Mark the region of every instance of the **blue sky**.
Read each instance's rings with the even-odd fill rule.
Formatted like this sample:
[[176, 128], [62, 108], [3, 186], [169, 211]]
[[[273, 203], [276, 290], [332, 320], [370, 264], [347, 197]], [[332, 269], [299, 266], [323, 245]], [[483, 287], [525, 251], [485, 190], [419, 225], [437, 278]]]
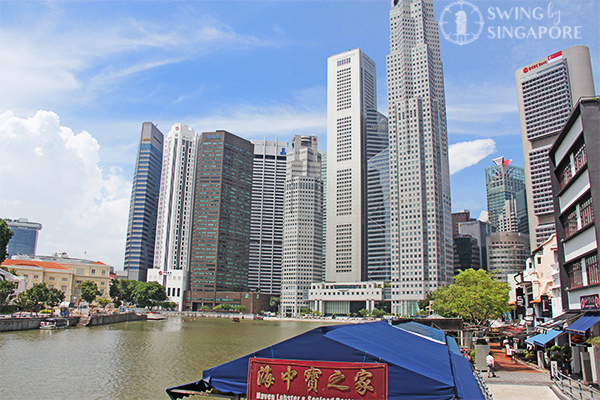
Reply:
[[[40, 255], [64, 250], [74, 257], [88, 257], [122, 268], [130, 189], [142, 122], [153, 121], [165, 135], [173, 123], [182, 122], [199, 132], [223, 129], [248, 139], [262, 138], [288, 140], [295, 134], [317, 134], [320, 148], [326, 149], [326, 61], [328, 56], [359, 47], [377, 63], [378, 109], [387, 115], [385, 65], [388, 48], [390, 0], [338, 1], [5, 1], [0, 1], [0, 161], [0, 218], [24, 217], [43, 224], [38, 246]], [[440, 38], [444, 71], [452, 176], [452, 210], [469, 209], [475, 218], [486, 208], [484, 170], [494, 157], [504, 156], [523, 166], [514, 77], [515, 70], [572, 45], [587, 45], [590, 49], [596, 85], [600, 85], [600, 1], [494, 0], [473, 0], [485, 22], [479, 38], [462, 46]], [[445, 7], [457, 7], [454, 0], [434, 0], [435, 17], [439, 21]], [[496, 33], [514, 31], [519, 27], [530, 34], [524, 39]]]

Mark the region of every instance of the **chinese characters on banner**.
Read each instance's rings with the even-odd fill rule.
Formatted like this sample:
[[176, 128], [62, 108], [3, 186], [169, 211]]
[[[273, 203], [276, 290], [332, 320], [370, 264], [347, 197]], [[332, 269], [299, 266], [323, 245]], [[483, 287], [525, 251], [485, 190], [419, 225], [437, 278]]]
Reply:
[[247, 398], [251, 400], [263, 399], [272, 400], [336, 400], [387, 399], [387, 364], [369, 363], [353, 363], [291, 360], [279, 360], [251, 358], [249, 366]]

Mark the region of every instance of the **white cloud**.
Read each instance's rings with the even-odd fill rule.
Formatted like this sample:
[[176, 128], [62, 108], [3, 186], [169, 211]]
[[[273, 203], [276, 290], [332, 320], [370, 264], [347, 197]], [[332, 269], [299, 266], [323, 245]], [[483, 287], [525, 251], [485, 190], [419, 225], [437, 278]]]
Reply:
[[94, 99], [99, 93], [113, 89], [129, 76], [167, 65], [193, 59], [219, 48], [247, 49], [264, 46], [278, 46], [276, 41], [238, 33], [232, 28], [212, 18], [205, 18], [192, 28], [188, 24], [164, 25], [128, 18], [115, 19], [110, 22], [90, 20], [67, 20], [59, 14], [42, 13], [35, 25], [28, 25], [4, 23], [0, 31], [2, 36], [0, 90], [4, 94], [0, 99], [0, 110], [32, 110], [54, 104], [75, 103]]
[[456, 143], [449, 146], [449, 157], [450, 171], [451, 175], [456, 173], [468, 167], [475, 165], [489, 155], [494, 153], [496, 150], [496, 145], [494, 140], [490, 139], [481, 139], [478, 140]]
[[75, 257], [84, 257], [104, 262], [118, 268], [122, 268], [128, 210], [131, 186], [115, 169], [104, 171], [99, 166], [99, 144], [91, 134], [85, 131], [75, 134], [70, 128], [61, 126], [58, 115], [47, 111], [38, 111], [32, 118], [22, 118], [11, 112], [0, 114], [0, 173], [2, 191], [0, 198], [1, 218], [24, 218], [43, 224], [38, 243], [38, 253], [47, 255], [59, 251], [65, 251]]
[[509, 115], [518, 113], [516, 98], [516, 90], [514, 84], [495, 84], [488, 82], [481, 82], [464, 85], [453, 84], [446, 82], [446, 89], [447, 118], [450, 124], [454, 121], [469, 124], [477, 124], [481, 123], [492, 124], [503, 121]]

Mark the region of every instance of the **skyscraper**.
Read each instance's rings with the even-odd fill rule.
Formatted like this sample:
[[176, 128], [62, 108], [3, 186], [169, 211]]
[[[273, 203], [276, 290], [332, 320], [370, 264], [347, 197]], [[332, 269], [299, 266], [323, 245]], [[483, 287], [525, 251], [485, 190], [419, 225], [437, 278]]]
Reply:
[[124, 266], [128, 279], [147, 281], [147, 270], [153, 267], [157, 216], [162, 166], [163, 144], [163, 134], [152, 122], [143, 122], [133, 181], [129, 211], [124, 262]]
[[367, 174], [367, 253], [368, 257], [367, 268], [367, 280], [372, 281], [391, 281], [390, 198], [389, 163], [389, 142], [387, 117], [376, 111], [377, 110], [367, 110], [366, 136]]
[[328, 58], [327, 87], [327, 147], [328, 164], [327, 231], [327, 256], [326, 279], [333, 282], [358, 282], [367, 280], [367, 168], [367, 142], [366, 122], [368, 109], [376, 110], [376, 74], [375, 63], [358, 48]]
[[393, 0], [390, 12], [390, 53], [387, 57], [387, 78], [390, 158], [391, 208], [391, 220], [392, 312], [402, 315], [412, 315], [418, 311], [418, 300], [423, 299], [427, 293], [449, 283], [453, 272], [453, 256], [450, 187], [443, 73], [440, 53], [438, 24], [434, 20], [432, 0]]
[[549, 149], [579, 98], [583, 96], [591, 96], [595, 94], [589, 49], [584, 46], [573, 46], [548, 56], [515, 71], [526, 185], [527, 185], [527, 205], [529, 216], [529, 225], [530, 245], [533, 250], [555, 232], [554, 210], [548, 156]]
[[177, 122], [172, 127], [165, 140], [163, 156], [162, 172], [158, 208], [158, 214], [153, 268], [147, 271], [147, 281], [156, 281], [165, 286], [170, 300], [179, 304], [179, 310], [183, 308], [184, 293], [189, 287], [190, 256], [192, 227], [192, 218], [196, 162], [197, 134], [188, 126]]
[[8, 226], [14, 233], [7, 246], [7, 258], [17, 255], [34, 255], [36, 254], [39, 231], [43, 228], [40, 223], [31, 222], [26, 218], [20, 218], [16, 220], [6, 219], [5, 220]]
[[214, 306], [219, 302], [217, 292], [235, 291], [239, 292], [248, 290], [248, 280], [252, 183], [252, 169], [254, 145], [250, 142], [226, 131], [203, 132], [199, 139], [193, 214], [193, 230], [191, 250], [190, 291], [186, 293], [186, 308], [196, 310], [205, 305]]
[[495, 166], [485, 168], [487, 203], [489, 218], [489, 222], [497, 228], [501, 232], [519, 232], [528, 235], [526, 203], [524, 201], [525, 181], [523, 168], [509, 165], [512, 160], [505, 160], [503, 156], [493, 160]]
[[270, 141], [264, 140], [251, 140], [254, 148], [252, 187], [252, 205], [250, 231], [250, 252], [248, 276], [248, 285], [250, 290], [258, 290], [264, 293], [279, 294], [281, 289], [281, 271], [283, 236], [283, 214], [284, 192], [286, 176], [286, 166], [288, 146], [288, 142]]
[[317, 148], [317, 137], [296, 135], [292, 142], [292, 150], [288, 156], [284, 202], [284, 222], [283, 245], [282, 280], [281, 300], [280, 307], [283, 314], [289, 316], [298, 316], [301, 309], [309, 306], [308, 294], [312, 283], [320, 282], [322, 278], [323, 201], [323, 184], [321, 178], [321, 156]]

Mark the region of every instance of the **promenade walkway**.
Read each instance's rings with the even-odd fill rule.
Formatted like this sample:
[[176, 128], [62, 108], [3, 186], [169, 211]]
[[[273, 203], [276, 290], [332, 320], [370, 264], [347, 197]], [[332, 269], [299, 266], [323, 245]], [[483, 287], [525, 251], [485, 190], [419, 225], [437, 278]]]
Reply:
[[487, 385], [494, 400], [565, 400], [564, 396], [556, 394], [552, 388], [553, 383], [550, 377], [549, 371], [528, 365], [520, 361], [514, 362], [510, 359], [505, 357], [505, 353], [500, 344], [493, 343], [489, 345], [495, 359], [496, 371], [497, 377], [487, 378], [487, 372], [482, 372]]

